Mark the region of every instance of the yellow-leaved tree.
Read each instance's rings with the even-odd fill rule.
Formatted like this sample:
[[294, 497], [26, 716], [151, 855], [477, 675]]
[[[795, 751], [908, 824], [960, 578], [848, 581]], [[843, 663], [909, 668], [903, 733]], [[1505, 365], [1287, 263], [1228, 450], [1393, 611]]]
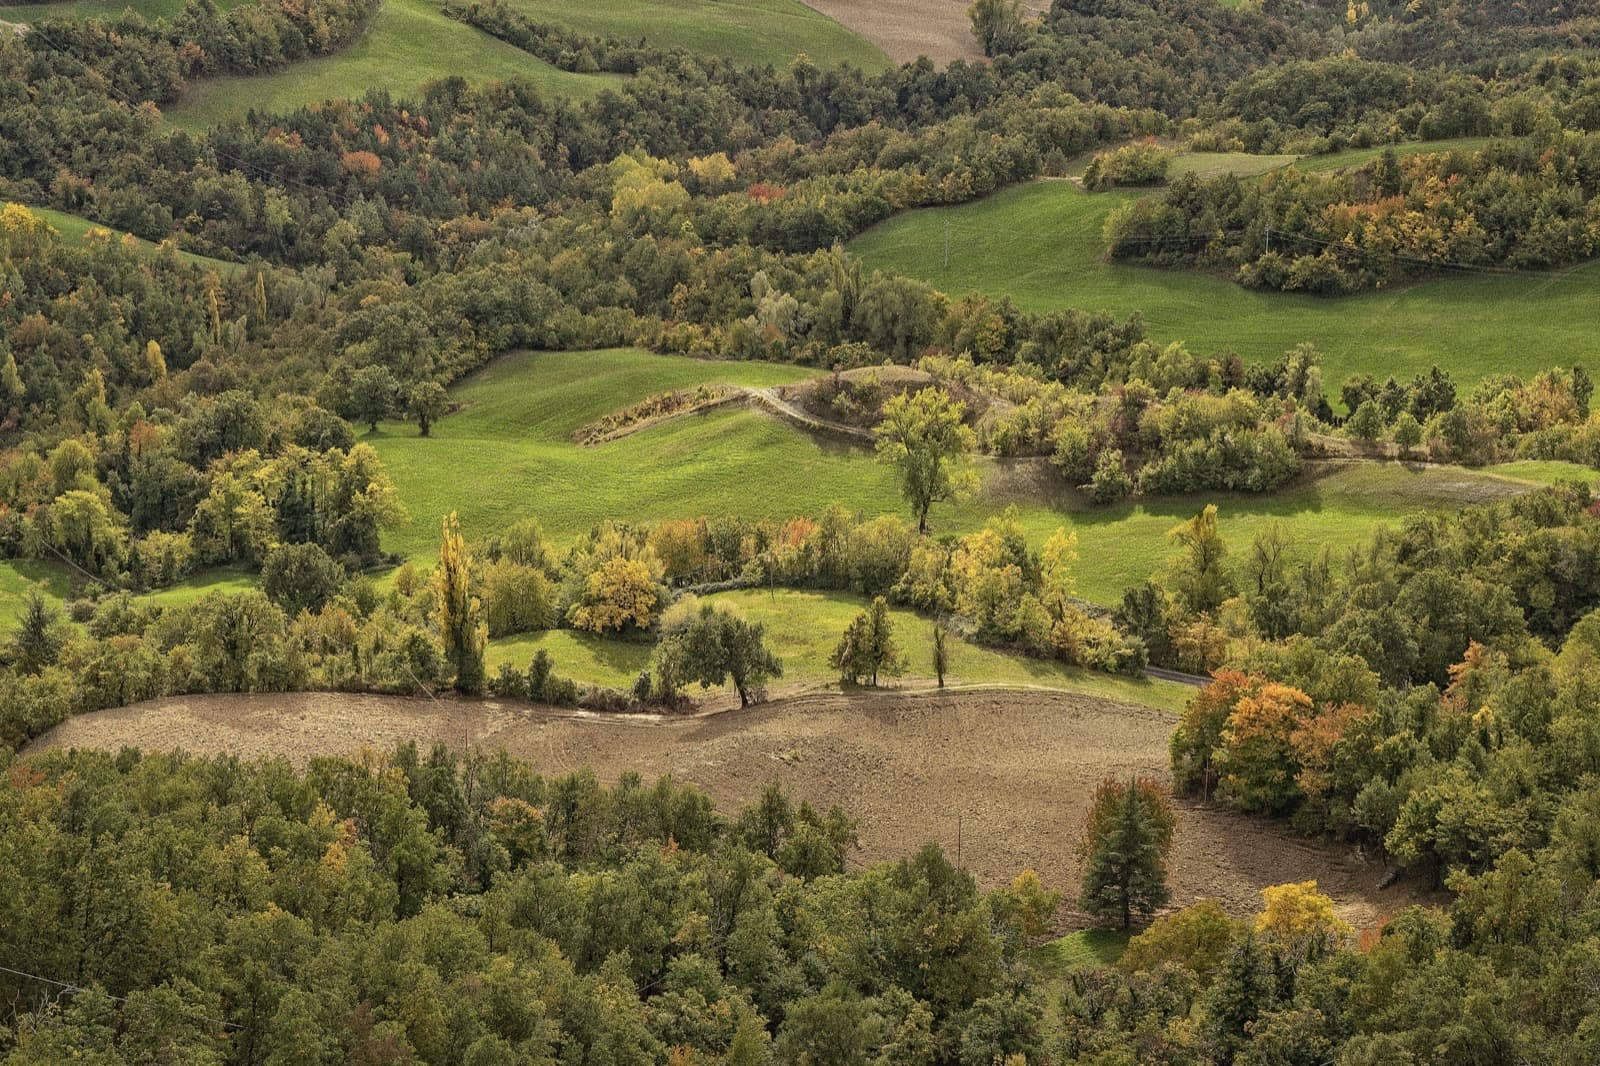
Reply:
[[447, 658], [455, 669], [457, 690], [466, 694], [479, 695], [483, 690], [485, 674], [484, 658], [487, 639], [487, 627], [480, 601], [472, 592], [471, 559], [462, 536], [457, 514], [452, 512], [443, 521], [440, 561], [434, 576], [438, 625]]
[[1351, 933], [1351, 927], [1336, 916], [1332, 899], [1317, 890], [1317, 881], [1310, 880], [1267, 887], [1260, 891], [1266, 907], [1255, 919], [1255, 930], [1298, 950], [1317, 940], [1331, 947]]

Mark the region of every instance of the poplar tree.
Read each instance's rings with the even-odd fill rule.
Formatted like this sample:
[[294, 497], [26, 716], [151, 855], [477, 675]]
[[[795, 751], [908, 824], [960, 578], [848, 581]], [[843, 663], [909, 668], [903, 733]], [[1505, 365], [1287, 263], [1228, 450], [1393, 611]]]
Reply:
[[443, 523], [440, 561], [434, 577], [439, 630], [444, 644], [446, 656], [456, 672], [455, 688], [464, 694], [477, 695], [483, 691], [485, 672], [484, 658], [487, 639], [487, 627], [480, 601], [472, 592], [471, 559], [462, 536], [457, 514], [452, 511]]

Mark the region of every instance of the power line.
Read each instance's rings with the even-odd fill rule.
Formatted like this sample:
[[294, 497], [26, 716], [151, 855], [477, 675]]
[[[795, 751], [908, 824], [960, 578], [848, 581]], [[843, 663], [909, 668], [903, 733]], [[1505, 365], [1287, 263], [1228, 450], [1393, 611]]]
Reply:
[[[57, 987], [70, 994], [87, 993], [95, 990], [71, 983], [0, 965], [0, 972], [7, 973]], [[241, 1024], [197, 1014], [198, 1019], [223, 1028], [242, 1030], [247, 1028]], [[100, 994], [113, 1001], [123, 1004], [130, 1002], [128, 998], [101, 991]]]

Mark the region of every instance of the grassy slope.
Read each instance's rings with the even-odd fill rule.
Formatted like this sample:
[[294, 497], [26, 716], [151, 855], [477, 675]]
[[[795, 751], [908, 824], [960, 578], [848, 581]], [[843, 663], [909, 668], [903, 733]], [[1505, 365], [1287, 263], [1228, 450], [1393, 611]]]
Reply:
[[[91, 220], [57, 210], [37, 207], [29, 207], [30, 212], [48, 222], [63, 240], [80, 241], [92, 230], [108, 228]], [[180, 251], [181, 257], [195, 264], [229, 272], [244, 269], [241, 264]], [[120, 231], [112, 231], [119, 240], [132, 239], [138, 246], [148, 252], [153, 253], [158, 249], [156, 244]]]
[[646, 39], [658, 47], [677, 47], [755, 65], [785, 65], [802, 51], [817, 65], [829, 66], [847, 62], [864, 69], [880, 69], [890, 62], [881, 50], [827, 17], [795, 0], [593, 0], [579, 5], [566, 0], [509, 0], [509, 6], [533, 19], [567, 26], [582, 32], [628, 40]]
[[[0, 5], [0, 21], [19, 23], [31, 23], [49, 17], [91, 17], [114, 18], [130, 10], [149, 19], [174, 17], [183, 10], [186, 0], [57, 0], [59, 1], [10, 6]], [[237, 6], [246, 0], [216, 0], [216, 7], [225, 10]]]
[[[764, 519], [816, 513], [834, 501], [873, 515], [901, 508], [890, 470], [877, 464], [869, 450], [823, 442], [753, 410], [738, 408], [675, 420], [595, 448], [578, 448], [568, 441], [569, 432], [595, 417], [658, 391], [707, 381], [770, 382], [804, 376], [804, 369], [756, 364], [707, 363], [622, 350], [596, 353], [522, 353], [498, 361], [454, 390], [465, 409], [440, 421], [430, 439], [417, 438], [413, 426], [390, 422], [368, 439], [378, 448], [411, 514], [407, 526], [390, 534], [385, 546], [427, 562], [436, 552], [439, 519], [451, 508], [459, 512], [468, 536], [482, 536], [525, 516], [538, 517], [552, 537], [564, 542], [606, 518], [643, 521], [726, 513]], [[973, 499], [934, 510], [936, 533], [970, 531], [1013, 502], [1030, 537], [1038, 544], [1058, 525], [1079, 533], [1078, 589], [1089, 599], [1114, 604], [1124, 588], [1163, 566], [1170, 550], [1164, 533], [1208, 502], [1218, 502], [1225, 533], [1238, 551], [1275, 519], [1287, 522], [1308, 550], [1325, 542], [1340, 550], [1362, 541], [1374, 526], [1419, 509], [1447, 509], [1508, 494], [1544, 477], [1521, 473], [1515, 479], [1456, 468], [1366, 464], [1341, 467], [1270, 496], [1218, 495], [1136, 501], [1108, 508], [1093, 508], [1036, 465], [979, 462], [984, 487]]]
[[[785, 663], [784, 683], [826, 683], [838, 677], [827, 661], [846, 626], [867, 602], [861, 597], [839, 592], [780, 590], [773, 592], [744, 590], [705, 597], [705, 602], [731, 606], [749, 620], [765, 624], [771, 643]], [[1112, 677], [959, 642], [954, 643], [947, 683], [952, 686], [1003, 684], [1039, 686], [1133, 701], [1177, 711], [1192, 691], [1176, 684]], [[488, 657], [491, 669], [503, 661], [525, 668], [537, 649], [546, 648], [558, 673], [579, 681], [627, 689], [648, 665], [651, 648], [647, 643], [597, 637], [566, 630], [499, 639], [491, 643]], [[910, 611], [894, 609], [896, 640], [909, 661], [904, 683], [931, 684], [931, 623]]]
[[1178, 155], [1173, 161], [1169, 169], [1169, 180], [1185, 174], [1195, 174], [1204, 180], [1227, 175], [1244, 178], [1263, 174], [1296, 161], [1299, 157], [1291, 155], [1259, 155], [1247, 153], [1225, 153], [1195, 152]]
[[[1200, 352], [1235, 350], [1251, 360], [1272, 359], [1302, 341], [1312, 341], [1324, 355], [1326, 380], [1334, 391], [1347, 375], [1358, 370], [1408, 377], [1436, 363], [1449, 368], [1463, 385], [1497, 371], [1530, 374], [1558, 362], [1595, 361], [1600, 341], [1590, 326], [1592, 305], [1600, 285], [1600, 262], [1555, 274], [1518, 277], [1459, 276], [1427, 281], [1401, 289], [1339, 299], [1248, 291], [1224, 279], [1192, 272], [1108, 264], [1103, 257], [1104, 220], [1117, 205], [1149, 193], [1135, 189], [1090, 195], [1066, 181], [1044, 181], [1014, 188], [970, 205], [906, 212], [864, 234], [850, 245], [869, 268], [892, 270], [925, 279], [949, 293], [1009, 294], [1025, 310], [1071, 307], [1143, 313], [1154, 337], [1163, 342], [1182, 340]], [[949, 261], [943, 262], [948, 233]]]
[[618, 79], [609, 75], [581, 75], [562, 71], [472, 27], [445, 17], [434, 0], [385, 0], [361, 39], [339, 53], [297, 63], [271, 74], [251, 77], [223, 77], [199, 82], [165, 113], [173, 124], [193, 130], [243, 117], [250, 110], [281, 112], [329, 99], [356, 98], [375, 88], [399, 95], [413, 93], [428, 82], [456, 74], [477, 81], [521, 75], [529, 78], [552, 94], [587, 98]]

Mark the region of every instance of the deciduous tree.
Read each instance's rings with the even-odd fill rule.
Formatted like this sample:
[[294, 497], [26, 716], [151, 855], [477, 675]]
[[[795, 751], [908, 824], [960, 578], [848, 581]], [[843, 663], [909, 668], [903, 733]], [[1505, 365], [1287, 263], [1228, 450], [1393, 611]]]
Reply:
[[952, 499], [976, 481], [965, 461], [975, 444], [975, 433], [963, 423], [964, 406], [938, 387], [927, 387], [915, 393], [902, 393], [885, 403], [883, 419], [876, 431], [879, 459], [897, 468], [903, 493], [917, 520], [919, 533], [927, 533], [928, 514], [934, 503]]
[[835, 649], [830, 661], [845, 682], [853, 684], [863, 681], [874, 687], [878, 685], [880, 677], [897, 677], [905, 671], [906, 662], [893, 638], [894, 623], [889, 616], [887, 602], [883, 597], [876, 597], [868, 609], [861, 612], [853, 619]]
[[473, 592], [472, 561], [464, 542], [456, 513], [452, 512], [443, 520], [440, 560], [434, 574], [436, 616], [447, 659], [455, 672], [457, 689], [463, 693], [476, 695], [482, 692], [485, 679], [484, 657], [487, 640], [487, 630], [480, 601]]

